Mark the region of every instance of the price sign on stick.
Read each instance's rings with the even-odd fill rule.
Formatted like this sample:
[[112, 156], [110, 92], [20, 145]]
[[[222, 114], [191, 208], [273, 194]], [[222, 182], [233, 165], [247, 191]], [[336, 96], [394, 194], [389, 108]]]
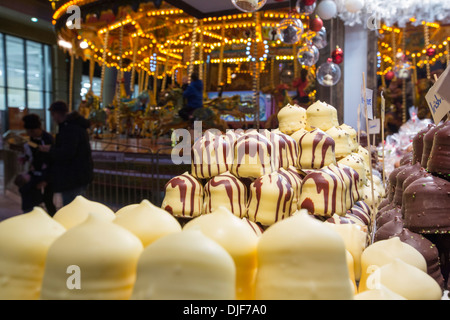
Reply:
[[444, 118], [446, 114], [450, 112], [450, 67], [448, 67], [444, 72], [429, 91], [425, 97], [429, 106], [434, 121], [436, 125]]
[[369, 134], [379, 134], [381, 130], [381, 123], [380, 119], [376, 118], [372, 120], [369, 120]]
[[[365, 97], [365, 98], [367, 101], [367, 115], [369, 119], [373, 119], [373, 90], [366, 88]], [[365, 105], [364, 96], [364, 92], [362, 89], [361, 100], [361, 104], [364, 105]]]

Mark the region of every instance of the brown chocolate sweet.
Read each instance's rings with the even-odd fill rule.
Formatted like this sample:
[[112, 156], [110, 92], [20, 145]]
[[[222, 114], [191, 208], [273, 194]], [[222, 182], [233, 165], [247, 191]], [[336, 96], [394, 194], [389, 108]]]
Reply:
[[422, 158], [423, 150], [423, 139], [425, 135], [431, 128], [435, 126], [434, 124], [429, 124], [428, 126], [419, 131], [413, 139], [413, 154], [412, 163], [421, 162]]
[[408, 228], [403, 228], [401, 232], [395, 235], [395, 236], [399, 237], [401, 241], [410, 245], [420, 252], [424, 257], [427, 263], [427, 272], [431, 277], [435, 279], [438, 284], [444, 289], [444, 279], [441, 271], [439, 253], [436, 245], [429, 240], [423, 236], [417, 233], [411, 232]]
[[396, 177], [396, 186], [393, 201], [396, 205], [402, 205], [402, 197], [404, 188], [403, 185], [405, 180], [412, 174], [419, 171], [421, 167], [421, 164], [417, 162], [416, 164], [409, 164], [404, 167], [404, 169], [399, 172]]
[[393, 170], [390, 174], [388, 178], [389, 180], [389, 188], [387, 191], [387, 195], [390, 202], [392, 202], [394, 198], [397, 180], [396, 181], [397, 174], [405, 168], [405, 165], [401, 165]]
[[376, 230], [375, 234], [374, 239], [375, 242], [388, 239], [397, 234], [401, 232], [404, 226], [403, 218], [399, 217], [395, 217], [394, 219], [388, 222]]
[[402, 212], [406, 227], [413, 232], [424, 234], [450, 234], [450, 182], [435, 176], [431, 175], [416, 180], [407, 187], [403, 193], [403, 201]]
[[378, 207], [378, 211], [379, 210], [390, 204], [390, 203], [389, 199], [385, 198], [386, 199], [383, 199], [380, 203]]
[[405, 180], [403, 183], [403, 190], [404, 190], [412, 183], [416, 180], [420, 178], [425, 177], [430, 175], [432, 175], [425, 170], [422, 166], [419, 170], [409, 175], [409, 177], [405, 179]]
[[442, 177], [446, 178], [450, 177], [450, 121], [446, 121], [436, 132], [434, 137], [433, 144], [428, 161], [427, 165], [427, 169], [429, 172], [437, 174]]
[[423, 148], [421, 162], [422, 167], [427, 168], [427, 164], [429, 156], [430, 155], [433, 144], [434, 137], [435, 133], [438, 129], [438, 126], [432, 126], [424, 136], [423, 139]]
[[376, 218], [380, 217], [384, 212], [391, 210], [397, 207], [400, 207], [396, 205], [392, 202], [390, 203], [381, 209], [377, 212]]
[[377, 228], [381, 228], [382, 226], [391, 221], [394, 220], [395, 217], [399, 217], [402, 218], [402, 216], [401, 209], [398, 207], [396, 207], [392, 209], [384, 212], [376, 219], [376, 224]]
[[400, 165], [403, 166], [401, 165], [411, 164], [413, 159], [413, 152], [411, 152], [413, 151], [409, 152], [404, 155], [403, 156], [400, 160]]

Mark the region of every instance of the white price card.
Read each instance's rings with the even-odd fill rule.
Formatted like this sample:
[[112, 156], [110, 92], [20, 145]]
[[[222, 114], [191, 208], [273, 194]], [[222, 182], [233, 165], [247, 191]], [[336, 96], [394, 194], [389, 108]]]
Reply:
[[450, 112], [450, 67], [448, 67], [428, 92], [425, 97], [428, 103], [435, 124], [437, 124], [444, 118], [446, 114]]
[[[367, 115], [368, 119], [373, 119], [373, 90], [366, 88], [366, 94], [365, 92], [367, 104]], [[365, 108], [364, 93], [362, 90], [361, 97], [361, 106]]]
[[379, 134], [381, 131], [381, 123], [380, 119], [376, 118], [375, 119], [369, 120], [369, 131], [368, 129], [369, 134]]

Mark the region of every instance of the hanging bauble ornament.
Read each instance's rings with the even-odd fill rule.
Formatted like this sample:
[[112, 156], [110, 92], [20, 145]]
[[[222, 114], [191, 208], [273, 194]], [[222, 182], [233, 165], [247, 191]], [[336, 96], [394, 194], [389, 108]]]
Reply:
[[306, 45], [299, 49], [297, 54], [297, 58], [300, 64], [304, 66], [308, 66], [308, 67], [312, 66], [317, 62], [316, 57], [316, 53], [313, 48], [313, 46], [310, 46]]
[[267, 0], [231, 0], [231, 1], [235, 7], [241, 11], [246, 12], [255, 12], [259, 10], [266, 4]]
[[350, 13], [355, 13], [363, 9], [364, 5], [364, 0], [345, 0], [344, 4], [347, 11], [352, 12]]
[[319, 49], [316, 46], [312, 45], [310, 46], [314, 53], [314, 64], [316, 64], [318, 62], [320, 55]]
[[332, 56], [333, 62], [337, 64], [341, 64], [343, 61], [343, 54], [344, 54], [342, 49], [338, 46], [337, 46], [335, 50], [332, 52]]
[[311, 20], [310, 25], [310, 30], [317, 32], [321, 30], [323, 26], [323, 22], [321, 18], [320, 20], [320, 17], [316, 15], [314, 19]]
[[316, 4], [316, 0], [300, 0], [307, 6], [309, 6], [314, 4], [315, 2]]
[[281, 21], [278, 27], [278, 34], [282, 42], [289, 44], [294, 44], [300, 41], [304, 29], [303, 24], [300, 19], [297, 19], [291, 16]]
[[323, 86], [330, 87], [336, 85], [339, 81], [341, 77], [341, 70], [339, 66], [337, 64], [333, 63], [331, 58], [328, 58], [327, 62], [326, 62], [319, 67], [317, 71], [317, 81]]
[[[316, 1], [312, 2], [312, 4], [310, 5], [306, 5], [304, 0], [298, 0], [296, 5], [296, 9], [299, 14], [308, 15], [312, 14], [316, 8]], [[312, 1], [305, 1], [309, 3]]]
[[323, 20], [327, 20], [331, 19], [335, 17], [337, 13], [337, 7], [335, 2], [331, 0], [322, 0], [317, 6], [316, 14]]
[[426, 51], [426, 55], [429, 57], [433, 57], [436, 53], [436, 49], [432, 47], [428, 48]]
[[313, 36], [311, 40], [312, 44], [318, 48], [318, 49], [322, 49], [326, 47], [327, 45], [327, 33], [325, 27], [321, 27], [323, 28]]
[[385, 80], [390, 81], [394, 79], [395, 75], [396, 74], [392, 71], [388, 71], [385, 75]]

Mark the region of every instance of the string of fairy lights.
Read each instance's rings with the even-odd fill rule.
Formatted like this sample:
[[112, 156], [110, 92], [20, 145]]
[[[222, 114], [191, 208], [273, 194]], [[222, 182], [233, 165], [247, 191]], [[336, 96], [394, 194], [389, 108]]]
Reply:
[[[272, 48], [282, 47], [284, 45], [280, 40], [270, 41], [264, 40], [264, 50], [259, 50], [262, 56], [254, 57], [246, 50], [253, 37], [242, 36], [238, 37], [230, 36], [222, 36], [219, 31], [223, 28], [227, 30], [251, 28], [256, 29], [254, 13], [247, 13], [228, 15], [220, 17], [210, 17], [200, 20], [203, 25], [202, 30], [193, 29], [169, 35], [164, 43], [160, 44], [153, 33], [168, 26], [166, 24], [143, 28], [138, 18], [147, 17], [160, 17], [171, 18], [171, 24], [184, 26], [188, 29], [194, 22], [194, 18], [188, 16], [180, 9], [153, 9], [140, 14], [135, 18], [128, 14], [114, 22], [100, 27], [96, 24], [98, 29], [95, 35], [79, 33], [77, 37], [81, 49], [91, 51], [92, 60], [108, 68], [116, 68], [123, 72], [127, 72], [138, 69], [146, 72], [150, 75], [155, 75], [154, 63], [161, 63], [170, 68], [165, 71], [169, 76], [179, 68], [188, 69], [191, 64], [197, 65], [205, 63], [204, 59], [184, 60], [183, 54], [187, 46], [192, 47], [192, 35], [201, 33], [201, 38], [205, 39], [202, 44], [194, 43], [196, 49], [201, 45], [204, 54], [209, 54], [225, 45], [242, 45], [242, 54], [234, 57], [209, 58], [211, 64], [238, 64], [248, 62], [268, 60], [269, 56], [278, 61], [291, 61], [295, 59], [294, 55], [277, 54], [271, 51]], [[129, 48], [123, 48], [122, 54], [117, 54], [117, 48], [104, 47], [102, 40], [105, 34], [109, 32], [109, 39], [114, 38], [114, 32], [127, 27], [128, 35], [135, 39], [142, 39]], [[275, 28], [279, 25], [280, 20], [286, 18], [290, 15], [303, 20], [306, 25], [310, 17], [300, 14], [293, 14], [278, 12], [262, 12], [260, 26]], [[93, 0], [73, 0], [64, 4], [53, 13], [53, 25], [57, 24], [58, 19], [62, 18], [68, 7], [73, 5], [82, 6], [94, 2]], [[132, 60], [130, 64], [123, 64], [124, 59]], [[257, 40], [262, 35], [256, 35]], [[156, 58], [152, 55], [157, 52]], [[69, 45], [66, 49], [71, 49]]]
[[[396, 47], [395, 43], [390, 44], [387, 41], [379, 40], [379, 50], [377, 54], [378, 70], [377, 74], [383, 76], [394, 69], [396, 62], [396, 54], [400, 53], [404, 54], [406, 58], [415, 64], [411, 67], [422, 68], [428, 65], [432, 65], [442, 59], [446, 59], [447, 63], [450, 61], [450, 54], [449, 50], [450, 37], [443, 38], [440, 43], [426, 45], [422, 50], [415, 52], [409, 50]], [[406, 31], [403, 29], [382, 25], [379, 31], [380, 34], [384, 34], [391, 33], [391, 35], [395, 40], [395, 36]], [[425, 27], [433, 29], [437, 32], [442, 26], [438, 23], [434, 23], [422, 21], [421, 24]], [[436, 50], [435, 54], [430, 58], [427, 54], [428, 47]], [[414, 22], [414, 17], [409, 21]]]

